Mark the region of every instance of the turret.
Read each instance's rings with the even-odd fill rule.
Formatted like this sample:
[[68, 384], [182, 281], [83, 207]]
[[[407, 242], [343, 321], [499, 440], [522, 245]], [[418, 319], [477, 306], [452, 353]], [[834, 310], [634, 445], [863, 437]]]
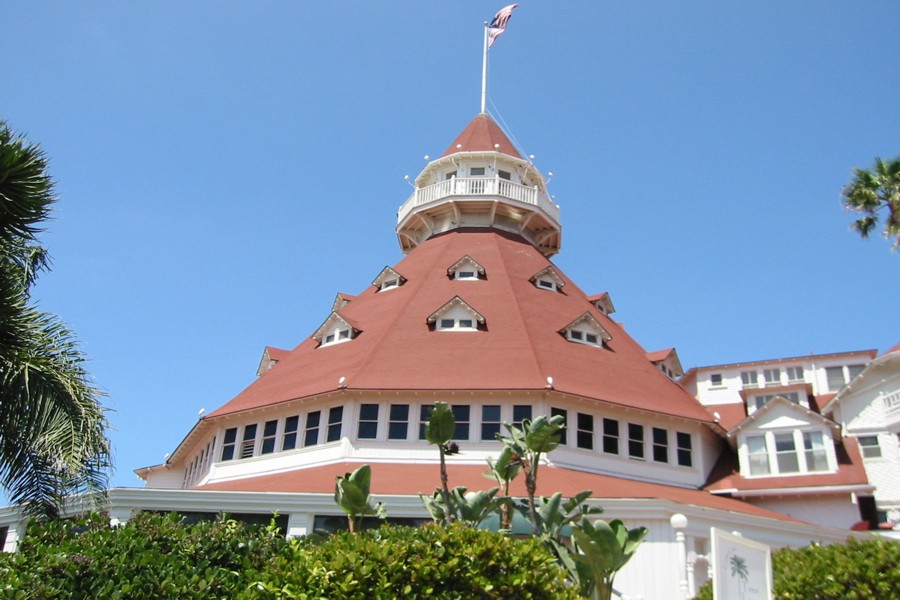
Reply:
[[523, 158], [497, 124], [485, 112], [475, 117], [441, 157], [428, 163], [416, 179], [414, 192], [398, 211], [397, 233], [402, 250], [407, 253], [433, 235], [457, 228], [495, 228], [521, 235], [547, 257], [555, 255], [561, 247], [561, 226], [559, 220], [559, 208], [548, 195], [544, 178], [531, 162]]

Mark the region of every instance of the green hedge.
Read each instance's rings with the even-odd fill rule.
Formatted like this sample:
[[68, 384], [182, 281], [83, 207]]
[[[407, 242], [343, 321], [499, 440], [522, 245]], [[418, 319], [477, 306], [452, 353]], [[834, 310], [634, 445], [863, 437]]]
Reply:
[[342, 533], [286, 541], [274, 528], [248, 527], [227, 519], [184, 526], [177, 515], [139, 514], [122, 527], [109, 527], [105, 517], [95, 516], [73, 521], [42, 523], [30, 527], [16, 554], [0, 555], [0, 598], [43, 599], [56, 598], [201, 599], [225, 598], [370, 599], [421, 598], [452, 599], [529, 599], [566, 600], [580, 598], [552, 557], [535, 539], [516, 539], [458, 524], [445, 528], [430, 525], [421, 528], [389, 527], [354, 534]]
[[160, 598], [184, 598], [209, 599], [233, 597], [256, 579], [266, 563], [289, 545], [279, 533], [261, 528], [249, 528], [233, 521], [219, 520], [183, 526], [178, 515], [157, 515], [145, 513], [136, 516], [125, 526], [110, 528], [107, 517], [96, 515], [74, 520], [39, 523], [30, 526], [16, 553], [0, 556], [0, 598], [25, 598], [37, 600], [53, 598]]
[[[774, 595], [775, 600], [890, 600], [900, 598], [900, 542], [874, 538], [862, 541], [851, 538], [846, 544], [822, 546], [816, 545], [797, 550], [787, 549], [778, 550], [772, 554]], [[706, 584], [695, 597], [699, 600], [712, 600], [711, 584]]]

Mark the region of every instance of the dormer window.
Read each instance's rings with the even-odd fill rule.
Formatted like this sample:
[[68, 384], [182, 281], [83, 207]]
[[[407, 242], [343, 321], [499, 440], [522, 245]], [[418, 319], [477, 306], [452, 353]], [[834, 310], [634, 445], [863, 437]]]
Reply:
[[468, 318], [441, 318], [436, 326], [438, 330], [458, 329], [463, 330], [475, 330], [474, 319]]
[[454, 298], [430, 315], [425, 321], [437, 331], [477, 331], [479, 327], [484, 325], [486, 318], [458, 296]]
[[465, 256], [448, 268], [448, 275], [452, 278], [458, 280], [477, 280], [484, 277], [486, 269], [469, 256]]
[[539, 288], [551, 291], [560, 291], [565, 284], [564, 280], [559, 275], [552, 267], [547, 267], [534, 275], [531, 279], [535, 286]]
[[312, 337], [320, 343], [320, 347], [324, 347], [350, 341], [356, 337], [360, 331], [349, 321], [336, 312], [333, 312], [320, 327], [316, 331]]
[[577, 343], [599, 347], [612, 338], [595, 317], [589, 313], [586, 313], [568, 325], [560, 332], [565, 336], [567, 340]]
[[747, 462], [745, 466], [746, 473], [752, 476], [803, 474], [829, 471], [829, 458], [826, 443], [831, 441], [822, 431], [807, 431], [793, 430], [780, 432], [770, 432], [747, 436], [745, 440]]
[[568, 330], [568, 336], [570, 340], [595, 345], [599, 345], [599, 337], [597, 334], [577, 329]]
[[588, 299], [597, 310], [603, 314], [608, 316], [615, 312], [614, 306], [608, 293], [604, 292], [604, 293], [589, 296]]
[[405, 283], [406, 279], [396, 271], [390, 267], [386, 266], [373, 281], [372, 285], [378, 287], [379, 291], [384, 291], [399, 287]]

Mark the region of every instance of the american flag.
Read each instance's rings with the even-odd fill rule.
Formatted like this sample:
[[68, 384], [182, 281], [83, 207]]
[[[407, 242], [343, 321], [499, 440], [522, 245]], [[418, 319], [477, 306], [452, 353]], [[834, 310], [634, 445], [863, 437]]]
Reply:
[[494, 17], [489, 26], [489, 36], [488, 47], [491, 47], [498, 37], [504, 33], [508, 22], [512, 14], [513, 9], [518, 8], [519, 4], [511, 4], [501, 9]]

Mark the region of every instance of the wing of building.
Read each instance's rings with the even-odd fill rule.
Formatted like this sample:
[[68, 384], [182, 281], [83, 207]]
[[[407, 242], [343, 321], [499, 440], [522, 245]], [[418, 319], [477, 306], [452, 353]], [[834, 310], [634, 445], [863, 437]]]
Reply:
[[[163, 464], [137, 469], [147, 488], [110, 491], [111, 515], [121, 521], [140, 509], [282, 515], [290, 535], [302, 535], [342, 512], [331, 502], [335, 477], [366, 463], [372, 465], [372, 492], [387, 504], [392, 517], [426, 518], [418, 493], [430, 494], [439, 484], [437, 451], [424, 440], [424, 423], [435, 401], [448, 402], [456, 418], [456, 440], [462, 452], [449, 458], [450, 484], [475, 489], [487, 487], [485, 459], [499, 453], [502, 422], [516, 423], [541, 415], [563, 415], [567, 425], [560, 448], [552, 453], [539, 479], [539, 493], [572, 495], [588, 488], [609, 515], [651, 528], [648, 543], [616, 582], [626, 595], [665, 598], [681, 583], [692, 589], [703, 580], [711, 525], [777, 546], [844, 540], [860, 516], [853, 499], [874, 492], [862, 464], [859, 444], [843, 436], [841, 428], [820, 411], [824, 398], [806, 369], [800, 374], [780, 365], [779, 386], [768, 387], [771, 365], [753, 364], [763, 378], [738, 390], [739, 367], [693, 369], [678, 383], [683, 371], [675, 348], [645, 350], [613, 317], [615, 310], [609, 293], [582, 289], [550, 260], [562, 247], [561, 211], [548, 194], [543, 174], [522, 155], [490, 116], [480, 113], [416, 179], [414, 192], [399, 208], [396, 232], [404, 257], [392, 266], [372, 264], [371, 279], [322, 309], [320, 326], [291, 350], [265, 348], [256, 379], [240, 393], [200, 419]], [[819, 371], [868, 364], [870, 353], [816, 358]], [[672, 515], [687, 515], [687, 565], [678, 565]], [[844, 410], [857, 410], [853, 399], [838, 397], [831, 403]], [[658, 577], [646, 579], [651, 562]]]

